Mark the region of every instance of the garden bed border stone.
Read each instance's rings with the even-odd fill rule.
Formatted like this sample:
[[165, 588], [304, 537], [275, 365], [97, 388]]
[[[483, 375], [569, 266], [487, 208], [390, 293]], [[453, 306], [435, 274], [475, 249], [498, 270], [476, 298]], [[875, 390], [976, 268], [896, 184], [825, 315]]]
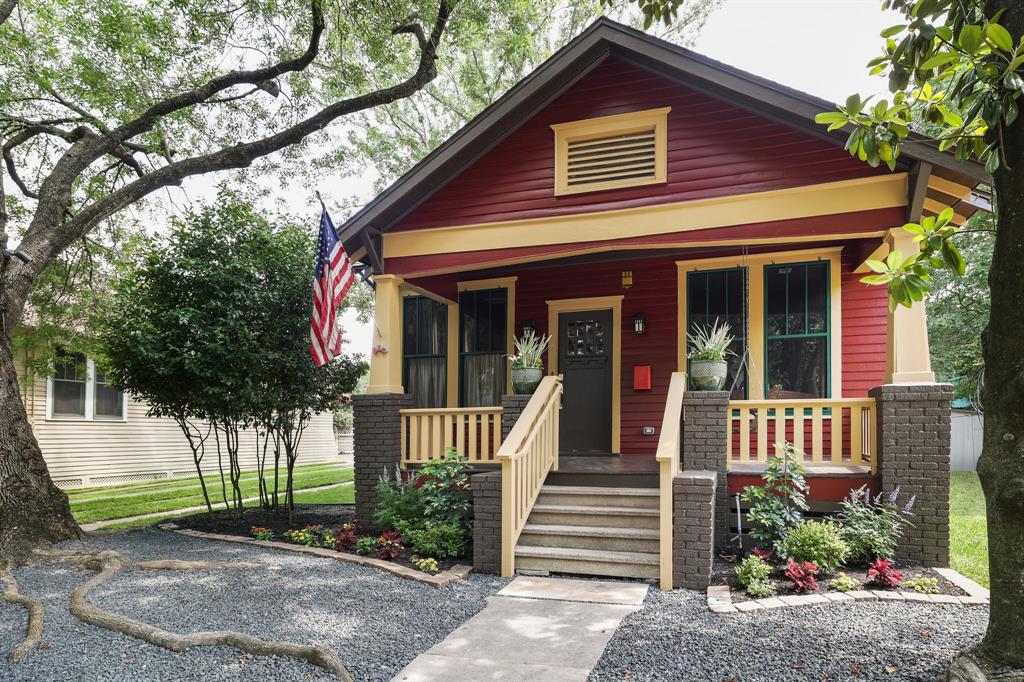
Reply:
[[708, 609], [715, 613], [733, 613], [790, 607], [861, 601], [885, 601], [976, 606], [989, 604], [989, 590], [950, 568], [934, 568], [933, 570], [965, 592], [968, 596], [958, 596], [938, 594], [926, 594], [909, 591], [883, 590], [852, 590], [845, 593], [834, 591], [795, 595], [787, 595], [734, 602], [731, 588], [727, 585], [712, 585], [707, 588], [706, 597]]
[[202, 539], [229, 542], [291, 552], [309, 554], [344, 562], [376, 568], [393, 574], [437, 588], [444, 587], [454, 582], [464, 580], [472, 570], [471, 566], [459, 564], [433, 575], [421, 572], [403, 565], [376, 558], [341, 552], [321, 547], [309, 547], [270, 540], [259, 540], [239, 536], [204, 532], [181, 528], [176, 524], [170, 522], [157, 525], [159, 529]]

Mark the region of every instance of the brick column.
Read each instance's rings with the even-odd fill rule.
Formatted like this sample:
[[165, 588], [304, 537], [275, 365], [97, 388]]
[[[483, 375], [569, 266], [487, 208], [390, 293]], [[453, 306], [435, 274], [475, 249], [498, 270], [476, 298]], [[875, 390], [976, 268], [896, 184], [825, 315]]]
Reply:
[[530, 395], [506, 395], [502, 397], [502, 442], [506, 439], [509, 433], [524, 410], [529, 401], [534, 396]]
[[485, 573], [500, 574], [501, 566], [501, 471], [475, 474], [471, 478], [474, 516], [473, 527], [473, 562], [474, 570]]
[[360, 528], [370, 530], [375, 528], [373, 517], [378, 502], [376, 488], [380, 478], [386, 470], [389, 476], [394, 475], [396, 465], [400, 462], [401, 435], [400, 410], [413, 407], [412, 395], [379, 393], [353, 396], [354, 436], [354, 474], [356, 517]]
[[899, 503], [904, 505], [912, 496], [916, 497], [913, 509], [912, 528], [907, 529], [895, 552], [897, 561], [944, 567], [949, 563], [950, 403], [954, 395], [953, 386], [946, 384], [887, 384], [870, 390], [870, 395], [877, 400], [877, 453], [881, 490], [887, 493], [899, 487], [900, 491]]
[[673, 587], [705, 591], [710, 582], [715, 548], [714, 530], [716, 526], [716, 496], [718, 476], [717, 471], [692, 471], [688, 470], [674, 476], [673, 484]]
[[730, 395], [727, 391], [689, 391], [684, 394], [681, 455], [683, 470], [717, 472], [715, 500], [715, 548], [723, 548], [727, 542], [728, 518], [727, 458], [729, 421], [728, 410]]

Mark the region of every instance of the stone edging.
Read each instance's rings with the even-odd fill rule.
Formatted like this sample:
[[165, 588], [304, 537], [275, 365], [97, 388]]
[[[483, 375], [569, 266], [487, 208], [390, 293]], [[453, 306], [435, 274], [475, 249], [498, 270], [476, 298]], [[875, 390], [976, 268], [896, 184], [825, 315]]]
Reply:
[[935, 567], [934, 571], [967, 593], [968, 597], [936, 594], [923, 594], [915, 592], [879, 590], [854, 590], [847, 592], [830, 592], [783, 596], [749, 600], [734, 603], [731, 589], [726, 585], [708, 586], [706, 595], [708, 609], [715, 613], [731, 613], [810, 605], [862, 601], [883, 601], [943, 604], [956, 604], [972, 606], [989, 604], [989, 590], [952, 569]]
[[456, 581], [464, 580], [472, 570], [471, 566], [458, 564], [446, 570], [433, 575], [421, 572], [403, 565], [375, 558], [340, 552], [321, 547], [309, 547], [273, 541], [266, 541], [230, 535], [208, 533], [181, 528], [173, 523], [158, 524], [159, 529], [203, 539], [229, 542], [291, 552], [308, 554], [354, 564], [372, 567], [437, 588], [444, 587]]

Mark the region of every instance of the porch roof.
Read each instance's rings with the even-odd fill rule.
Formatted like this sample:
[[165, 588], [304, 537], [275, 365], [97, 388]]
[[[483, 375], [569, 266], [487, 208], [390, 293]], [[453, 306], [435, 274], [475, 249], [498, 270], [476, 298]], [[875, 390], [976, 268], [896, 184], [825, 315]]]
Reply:
[[[445, 184], [520, 127], [530, 117], [611, 55], [673, 80], [842, 146], [850, 130], [846, 129], [829, 133], [814, 121], [815, 114], [836, 108], [834, 103], [741, 70], [611, 20], [602, 16], [377, 196], [341, 226], [342, 241], [353, 251], [368, 244], [373, 233], [386, 231]], [[952, 154], [939, 152], [934, 140], [916, 135], [903, 146], [900, 165], [924, 180], [916, 193], [923, 203], [929, 175], [936, 175], [957, 184], [973, 187], [990, 179], [980, 163], [956, 160]], [[962, 200], [960, 213], [969, 213], [978, 206], [971, 200]]]

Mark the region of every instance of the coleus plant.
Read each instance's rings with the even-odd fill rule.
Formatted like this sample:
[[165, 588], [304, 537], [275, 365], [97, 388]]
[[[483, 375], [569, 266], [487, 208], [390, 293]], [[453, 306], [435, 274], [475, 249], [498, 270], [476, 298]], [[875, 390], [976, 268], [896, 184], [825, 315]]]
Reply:
[[867, 573], [868, 581], [874, 585], [891, 588], [896, 588], [903, 579], [903, 574], [894, 568], [893, 562], [888, 560], [879, 558], [869, 565]]
[[341, 527], [336, 534], [336, 549], [339, 551], [352, 551], [356, 546], [358, 538], [357, 536], [358, 530], [355, 523], [345, 522]]
[[377, 550], [378, 557], [382, 559], [394, 559], [398, 557], [404, 549], [402, 544], [403, 538], [400, 532], [396, 531], [384, 531], [378, 539]]
[[817, 566], [811, 562], [797, 562], [789, 558], [785, 574], [791, 581], [798, 592], [802, 592], [819, 589], [815, 577], [818, 572]]

